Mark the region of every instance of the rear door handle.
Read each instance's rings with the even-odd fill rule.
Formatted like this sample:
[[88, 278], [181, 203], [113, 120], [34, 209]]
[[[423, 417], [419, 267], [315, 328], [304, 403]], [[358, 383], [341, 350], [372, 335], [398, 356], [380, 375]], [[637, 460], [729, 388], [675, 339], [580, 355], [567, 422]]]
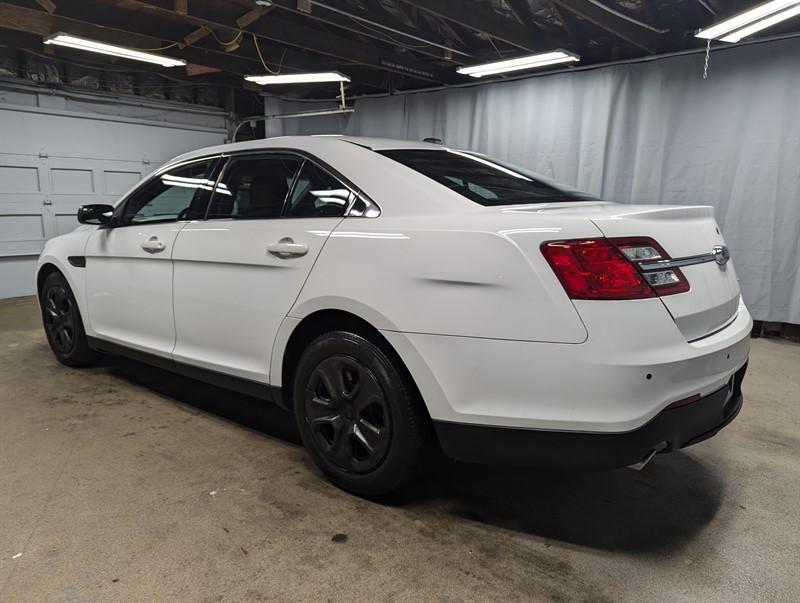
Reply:
[[155, 235], [147, 240], [141, 243], [141, 248], [149, 253], [157, 253], [162, 252], [166, 248], [166, 244], [158, 239]]
[[286, 237], [275, 243], [269, 244], [267, 247], [267, 252], [282, 259], [287, 259], [295, 257], [302, 257], [308, 253], [308, 246], [301, 243], [295, 243], [290, 237]]

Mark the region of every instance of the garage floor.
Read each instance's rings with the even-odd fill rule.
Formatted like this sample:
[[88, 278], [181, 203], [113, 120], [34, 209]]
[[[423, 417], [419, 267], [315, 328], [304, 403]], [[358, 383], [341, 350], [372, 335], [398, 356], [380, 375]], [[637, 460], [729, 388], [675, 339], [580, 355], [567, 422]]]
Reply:
[[475, 599], [798, 601], [800, 591], [800, 346], [778, 341], [754, 340], [743, 414], [721, 435], [686, 452], [658, 458], [641, 474], [628, 470], [590, 474], [563, 474], [442, 464], [402, 499], [385, 506], [349, 496], [324, 482], [310, 465], [285, 415], [255, 401], [130, 362], [82, 371], [59, 366], [48, 351], [32, 298], [0, 301], [0, 601], [226, 600]]

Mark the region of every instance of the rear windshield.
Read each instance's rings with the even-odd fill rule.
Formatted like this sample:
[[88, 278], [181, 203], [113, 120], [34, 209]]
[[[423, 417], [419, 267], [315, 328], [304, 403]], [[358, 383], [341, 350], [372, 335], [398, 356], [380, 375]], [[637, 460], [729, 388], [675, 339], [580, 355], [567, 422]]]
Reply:
[[377, 151], [381, 154], [411, 168], [462, 195], [472, 201], [484, 206], [517, 205], [535, 203], [593, 200], [591, 196], [556, 185], [517, 167], [506, 165], [477, 154], [462, 151], [446, 150], [435, 150], [401, 149]]

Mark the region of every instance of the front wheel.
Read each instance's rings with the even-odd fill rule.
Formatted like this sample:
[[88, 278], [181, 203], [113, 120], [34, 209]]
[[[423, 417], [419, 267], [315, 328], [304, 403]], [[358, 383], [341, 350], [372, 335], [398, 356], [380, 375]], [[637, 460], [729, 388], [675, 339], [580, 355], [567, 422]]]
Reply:
[[74, 367], [88, 365], [96, 360], [96, 353], [89, 348], [78, 306], [72, 291], [66, 279], [61, 273], [53, 272], [45, 280], [41, 290], [40, 303], [44, 328], [51, 349], [58, 360], [63, 364]]
[[428, 419], [416, 390], [405, 375], [378, 345], [360, 335], [343, 331], [325, 333], [312, 342], [302, 355], [296, 372], [293, 392], [295, 414], [302, 439], [314, 462], [333, 483], [346, 490], [363, 496], [377, 496], [397, 490], [412, 478], [422, 463], [427, 437]]

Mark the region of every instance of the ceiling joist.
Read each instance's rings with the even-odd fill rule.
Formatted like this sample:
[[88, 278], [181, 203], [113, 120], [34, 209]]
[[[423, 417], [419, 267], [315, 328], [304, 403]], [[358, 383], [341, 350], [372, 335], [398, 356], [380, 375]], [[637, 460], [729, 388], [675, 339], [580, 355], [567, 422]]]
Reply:
[[[169, 33], [172, 28], [161, 20], [149, 19], [136, 26], [137, 33], [129, 32], [130, 20], [118, 18], [106, 11], [103, 24], [91, 23], [63, 15], [52, 15], [39, 10], [0, 2], [0, 27], [44, 37], [62, 31], [95, 40], [122, 45], [137, 49], [158, 48], [166, 42], [179, 44], [183, 39]], [[172, 49], [161, 50], [160, 54], [182, 58], [194, 65], [204, 66], [240, 76], [261, 73], [263, 69], [254, 50], [240, 51], [233, 55], [212, 47], [188, 46], [175, 53]], [[290, 71], [304, 71], [336, 68], [335, 62], [323, 63], [308, 56], [294, 51], [286, 51], [282, 65]], [[381, 90], [386, 90], [385, 80], [373, 73], [360, 74], [359, 83], [370, 88]], [[93, 0], [82, 0], [81, 5], [88, 5]]]
[[[263, 39], [328, 57], [340, 62], [367, 65], [380, 70], [394, 72], [430, 82], [447, 83], [452, 76], [451, 72], [428, 64], [422, 64], [408, 57], [351, 39], [324, 33], [317, 29], [273, 17], [253, 21], [245, 28], [239, 26], [236, 20], [243, 17], [239, 2], [194, 2], [189, 6], [190, 12], [186, 15], [181, 15], [157, 0], [88, 0], [80, 4], [87, 6], [98, 2], [129, 13], [132, 25], [139, 27], [139, 21], [135, 20], [136, 13], [153, 17], [174, 24], [189, 24], [199, 28], [205, 26], [224, 31], [229, 40], [241, 30]], [[108, 17], [100, 11], [93, 11], [93, 20], [99, 21]]]

